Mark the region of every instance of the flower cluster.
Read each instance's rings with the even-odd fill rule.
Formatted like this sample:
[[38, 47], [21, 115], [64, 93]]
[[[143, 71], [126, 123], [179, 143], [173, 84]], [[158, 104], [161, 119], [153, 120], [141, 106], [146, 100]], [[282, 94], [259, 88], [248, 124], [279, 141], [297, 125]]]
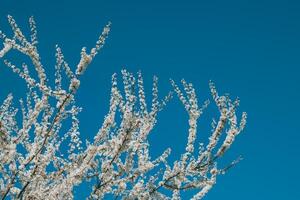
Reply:
[[[85, 146], [80, 138], [78, 114], [82, 111], [77, 105], [74, 97], [80, 85], [80, 78], [86, 69], [103, 46], [110, 30], [110, 23], [106, 25], [94, 48], [88, 51], [86, 47], [82, 48], [80, 61], [74, 71], [67, 63], [60, 47], [56, 45], [55, 88], [51, 87], [40, 58], [37, 47], [37, 33], [34, 19], [30, 17], [29, 22], [31, 34], [30, 39], [26, 38], [12, 17], [8, 15], [8, 20], [14, 35], [10, 38], [0, 31], [0, 37], [3, 41], [3, 47], [0, 51], [0, 58], [4, 58], [10, 51], [15, 50], [29, 57], [31, 63], [23, 63], [20, 67], [5, 59], [4, 63], [25, 82], [27, 89], [27, 94], [25, 98], [19, 100], [20, 104], [19, 109], [14, 108], [13, 94], [9, 94], [0, 107], [0, 199], [74, 199], [74, 187], [89, 181], [94, 184], [87, 199], [102, 199], [110, 197], [125, 199], [181, 199], [182, 191], [192, 189], [196, 192], [192, 199], [202, 199], [216, 182], [217, 176], [225, 172], [237, 163], [240, 159], [234, 161], [225, 168], [218, 168], [217, 162], [231, 146], [235, 138], [243, 129], [246, 123], [246, 113], [243, 113], [239, 123], [236, 110], [240, 100], [232, 101], [228, 95], [220, 96], [211, 81], [210, 86], [212, 97], [220, 113], [219, 120], [212, 123], [212, 132], [207, 145], [200, 144], [199, 150], [194, 149], [197, 136], [197, 123], [205, 108], [209, 105], [209, 101], [205, 101], [203, 105], [199, 105], [195, 89], [192, 84], [182, 80], [182, 86], [178, 85], [171, 79], [172, 90], [165, 97], [160, 99], [158, 93], [158, 77], [153, 78], [152, 98], [151, 105], [147, 105], [143, 78], [141, 72], [134, 74], [125, 70], [121, 71], [121, 80], [116, 74], [112, 74], [112, 83], [109, 108], [102, 124], [92, 141], [87, 141]], [[177, 94], [188, 114], [189, 120], [188, 138], [185, 151], [176, 162], [170, 163], [168, 159], [172, 149], [167, 149], [157, 158], [150, 157], [148, 136], [157, 123], [157, 115], [172, 98], [173, 92]], [[65, 124], [71, 125], [66, 132]], [[222, 133], [227, 136], [221, 138]]]

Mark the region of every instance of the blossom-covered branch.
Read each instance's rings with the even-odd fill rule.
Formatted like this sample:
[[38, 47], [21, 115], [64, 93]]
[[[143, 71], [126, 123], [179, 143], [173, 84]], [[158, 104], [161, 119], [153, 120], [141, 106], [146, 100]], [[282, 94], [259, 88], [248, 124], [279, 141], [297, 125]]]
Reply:
[[[164, 97], [160, 99], [158, 93], [158, 78], [154, 77], [153, 82], [151, 106], [147, 104], [143, 78], [141, 72], [134, 74], [125, 70], [121, 70], [121, 79], [117, 74], [113, 74], [109, 108], [103, 122], [93, 140], [83, 144], [80, 137], [78, 116], [82, 109], [76, 105], [75, 95], [80, 85], [80, 78], [105, 43], [110, 30], [110, 22], [105, 26], [94, 47], [89, 50], [84, 46], [80, 52], [81, 58], [75, 67], [70, 66], [64, 57], [62, 49], [56, 44], [56, 58], [54, 88], [47, 76], [38, 51], [36, 24], [32, 16], [29, 20], [31, 36], [28, 40], [12, 17], [8, 15], [8, 20], [14, 34], [10, 38], [0, 31], [0, 37], [3, 41], [3, 46], [0, 52], [0, 58], [4, 58], [4, 63], [23, 80], [27, 87], [27, 93], [24, 99], [19, 99], [19, 110], [14, 105], [13, 95], [9, 94], [0, 107], [0, 199], [74, 199], [74, 187], [89, 181], [94, 184], [87, 199], [102, 199], [108, 197], [127, 199], [180, 199], [184, 190], [192, 189], [196, 192], [191, 199], [202, 199], [215, 183], [217, 176], [224, 173], [238, 162], [239, 158], [223, 168], [217, 167], [217, 162], [231, 146], [237, 135], [244, 129], [246, 122], [246, 113], [242, 114], [239, 121], [236, 111], [240, 100], [232, 101], [228, 95], [220, 96], [212, 82], [210, 84], [212, 99], [219, 111], [219, 121], [212, 121], [212, 132], [207, 145], [200, 143], [199, 150], [196, 149], [198, 119], [209, 104], [208, 100], [200, 105], [193, 85], [182, 79], [180, 86], [171, 79], [172, 90]], [[189, 116], [186, 147], [179, 159], [171, 164], [168, 158], [172, 149], [167, 149], [156, 158], [151, 158], [148, 137], [157, 122], [157, 115], [173, 97], [173, 93], [177, 94]], [[11, 51], [16, 51], [27, 56], [31, 62], [18, 66], [4, 57]], [[71, 124], [66, 132], [65, 124]]]

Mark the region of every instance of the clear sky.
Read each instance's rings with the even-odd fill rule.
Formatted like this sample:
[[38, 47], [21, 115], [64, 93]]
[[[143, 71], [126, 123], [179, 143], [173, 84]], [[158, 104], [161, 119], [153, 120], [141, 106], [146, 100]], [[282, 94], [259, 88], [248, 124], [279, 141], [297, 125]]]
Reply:
[[[169, 78], [179, 81], [182, 77], [194, 84], [201, 102], [209, 96], [208, 81], [213, 80], [221, 93], [229, 92], [233, 97], [239, 96], [241, 100], [241, 110], [248, 112], [248, 123], [246, 129], [237, 139], [224, 159], [224, 164], [242, 154], [244, 160], [228, 173], [218, 179], [218, 183], [205, 199], [210, 200], [228, 199], [233, 200], [300, 200], [299, 184], [300, 154], [299, 108], [300, 90], [300, 2], [288, 0], [238, 0], [234, 1], [208, 0], [187, 0], [183, 1], [173, 0], [132, 1], [100, 0], [38, 0], [0, 0], [0, 30], [9, 31], [6, 14], [13, 15], [21, 27], [27, 28], [27, 20], [29, 16], [34, 15], [38, 25], [41, 57], [48, 72], [52, 72], [54, 67], [54, 48], [56, 43], [60, 44], [68, 61], [73, 65], [78, 62], [80, 49], [84, 46], [92, 47], [103, 27], [108, 21], [112, 21], [112, 30], [105, 48], [96, 58], [82, 79], [82, 85], [78, 94], [78, 102], [84, 109], [81, 115], [82, 127], [82, 138], [92, 138], [99, 127], [107, 110], [111, 74], [125, 68], [134, 72], [141, 69], [145, 77], [146, 87], [150, 94], [151, 76], [156, 74], [160, 79], [161, 96], [170, 89]], [[165, 147], [172, 147], [174, 155], [179, 154], [184, 148], [187, 135], [187, 117], [179, 101], [175, 98], [160, 116], [159, 123], [150, 138], [153, 145], [152, 154], [157, 156]], [[1, 100], [10, 91], [21, 95], [22, 83], [0, 62], [0, 94]], [[208, 122], [213, 114], [208, 111], [200, 123], [200, 138], [207, 143]], [[77, 199], [82, 199], [86, 191], [83, 186], [77, 190]]]

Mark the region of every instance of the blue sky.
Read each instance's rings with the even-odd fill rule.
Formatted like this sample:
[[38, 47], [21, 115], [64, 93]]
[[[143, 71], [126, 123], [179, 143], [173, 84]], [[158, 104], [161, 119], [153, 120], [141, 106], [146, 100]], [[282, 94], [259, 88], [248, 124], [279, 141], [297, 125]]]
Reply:
[[[213, 80], [221, 93], [229, 92], [233, 97], [239, 96], [241, 100], [241, 110], [249, 113], [247, 128], [238, 138], [224, 159], [225, 164], [241, 154], [245, 159], [227, 174], [219, 178], [217, 184], [205, 199], [258, 200], [296, 200], [300, 199], [299, 181], [300, 153], [299, 109], [300, 89], [299, 77], [300, 73], [300, 2], [284, 0], [280, 1], [255, 0], [251, 1], [240, 0], [232, 1], [203, 0], [169, 1], [158, 0], [146, 1], [117, 1], [87, 0], [83, 1], [73, 0], [29, 1], [2, 0], [0, 4], [0, 29], [9, 32], [9, 28], [6, 19], [7, 14], [13, 15], [20, 26], [26, 28], [27, 18], [34, 15], [38, 25], [41, 56], [47, 71], [51, 73], [54, 67], [54, 48], [56, 43], [60, 44], [69, 63], [73, 65], [78, 62], [81, 46], [92, 47], [103, 27], [108, 21], [112, 21], [112, 30], [105, 48], [96, 58], [82, 79], [82, 85], [78, 94], [78, 103], [84, 107], [82, 114], [82, 138], [91, 138], [100, 125], [107, 110], [111, 74], [125, 68], [134, 72], [142, 69], [149, 94], [151, 89], [151, 78], [155, 73], [160, 79], [160, 85], [162, 95], [170, 89], [169, 78], [179, 81], [182, 77], [194, 84], [202, 102], [209, 96], [208, 81]], [[173, 147], [175, 158], [184, 148], [187, 132], [187, 118], [179, 101], [175, 98], [161, 114], [159, 123], [150, 138], [154, 147], [152, 152], [155, 156], [168, 146]], [[10, 91], [21, 96], [22, 84], [1, 62], [0, 67], [0, 97], [2, 98]], [[200, 124], [204, 131], [200, 131], [200, 136], [204, 141], [207, 136], [207, 124], [214, 113], [207, 112]], [[79, 188], [78, 199], [82, 198], [85, 188]]]

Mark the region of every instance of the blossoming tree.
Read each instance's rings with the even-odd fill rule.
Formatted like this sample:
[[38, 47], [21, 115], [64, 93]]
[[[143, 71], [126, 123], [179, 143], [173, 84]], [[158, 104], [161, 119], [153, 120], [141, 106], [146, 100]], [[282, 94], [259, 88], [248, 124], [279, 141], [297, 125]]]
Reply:
[[[30, 38], [26, 38], [12, 17], [8, 15], [8, 21], [14, 34], [11, 38], [0, 31], [0, 38], [4, 41], [0, 53], [0, 58], [4, 58], [9, 51], [16, 51], [30, 58], [30, 64], [23, 63], [22, 66], [17, 66], [11, 61], [4, 59], [4, 63], [23, 80], [27, 87], [27, 94], [25, 98], [19, 100], [19, 111], [13, 105], [13, 95], [9, 94], [0, 107], [0, 199], [74, 199], [73, 187], [89, 180], [94, 184], [88, 199], [101, 199], [105, 198], [124, 199], [182, 199], [182, 190], [194, 189], [195, 193], [191, 199], [202, 199], [216, 182], [217, 176], [225, 172], [239, 161], [239, 158], [226, 167], [218, 168], [217, 162], [231, 146], [235, 138], [243, 129], [246, 123], [246, 113], [243, 113], [240, 120], [237, 119], [236, 110], [240, 100], [232, 101], [228, 95], [219, 95], [213, 83], [209, 84], [213, 100], [219, 111], [219, 119], [212, 122], [212, 133], [206, 146], [202, 142], [198, 150], [194, 148], [197, 134], [197, 122], [204, 109], [210, 104], [208, 100], [200, 107], [192, 84], [182, 80], [180, 86], [171, 80], [173, 91], [160, 100], [158, 94], [158, 79], [153, 77], [152, 99], [151, 106], [147, 105], [143, 84], [143, 78], [140, 72], [135, 75], [125, 70], [121, 71], [121, 80], [124, 87], [122, 92], [116, 74], [112, 74], [112, 83], [109, 109], [102, 125], [92, 141], [82, 144], [80, 139], [78, 113], [82, 110], [76, 104], [74, 97], [80, 85], [80, 79], [86, 69], [104, 44], [110, 30], [110, 23], [105, 26], [94, 48], [87, 50], [84, 46], [81, 51], [81, 58], [75, 70], [65, 61], [61, 48], [56, 45], [55, 84], [50, 84], [46, 74], [37, 49], [37, 34], [35, 20], [31, 17], [29, 22], [31, 32]], [[170, 163], [168, 159], [172, 149], [166, 149], [159, 157], [152, 159], [149, 153], [148, 135], [156, 124], [158, 114], [172, 97], [172, 93], [176, 94], [187, 112], [189, 117], [188, 139], [185, 150], [177, 161]], [[67, 131], [62, 122], [70, 120], [71, 124]], [[67, 154], [62, 154], [62, 146], [67, 149]]]

